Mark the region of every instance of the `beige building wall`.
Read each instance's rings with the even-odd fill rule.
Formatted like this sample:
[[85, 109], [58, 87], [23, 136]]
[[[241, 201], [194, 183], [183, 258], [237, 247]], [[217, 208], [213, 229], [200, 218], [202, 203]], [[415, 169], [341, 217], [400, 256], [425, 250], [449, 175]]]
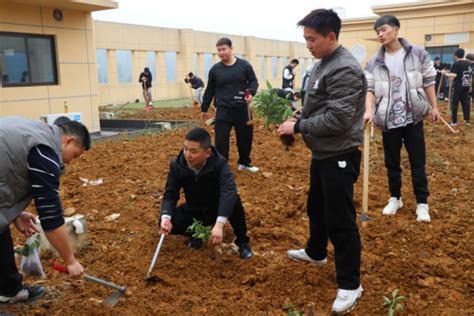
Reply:
[[[83, 116], [83, 121], [92, 132], [100, 131], [98, 108], [99, 102], [99, 94], [97, 78], [95, 47], [93, 31], [93, 23], [90, 11], [117, 7], [116, 2], [104, 1], [80, 1], [80, 5], [74, 1], [14, 1], [0, 0], [0, 32], [5, 32], [52, 35], [55, 43], [58, 85], [47, 85], [12, 87], [0, 87], [0, 116], [15, 115], [36, 119], [43, 115], [65, 112], [64, 104], [67, 104], [69, 112], [81, 112]], [[60, 9], [63, 14], [63, 21], [57, 21], [53, 17], [53, 9]]]
[[[379, 16], [390, 14], [397, 16], [401, 24], [399, 36], [407, 39], [410, 43], [419, 45], [427, 48], [431, 47], [450, 46], [457, 45], [469, 52], [474, 52], [474, 1], [427, 1], [419, 3], [393, 5], [373, 7], [373, 12]], [[353, 19], [344, 20], [340, 36], [341, 43], [356, 53], [363, 66], [370, 58], [375, 55], [380, 46], [379, 42], [373, 29], [373, 25], [377, 17]]]
[[[142, 89], [138, 81], [138, 76], [147, 65], [146, 52], [155, 52], [155, 69], [151, 69], [154, 79], [152, 90], [153, 99], [157, 100], [189, 97], [189, 89], [183, 80], [186, 74], [191, 71], [204, 79], [204, 54], [211, 54], [213, 63], [219, 62], [215, 45], [218, 39], [225, 36], [231, 38], [235, 55], [239, 55], [251, 63], [262, 88], [267, 80], [275, 87], [281, 87], [283, 62], [282, 58], [287, 57], [287, 63], [294, 58], [304, 58], [303, 68], [314, 61], [303, 43], [282, 41], [258, 38], [251, 36], [243, 36], [195, 31], [188, 29], [174, 29], [98, 21], [94, 21], [94, 27], [97, 49], [103, 49], [107, 51], [107, 83], [99, 83], [100, 105], [132, 102], [136, 99], [143, 100]], [[131, 51], [132, 79], [131, 83], [119, 83], [117, 75], [116, 50], [126, 50]], [[168, 82], [166, 76], [165, 52], [176, 52], [176, 81]], [[273, 56], [278, 57], [277, 77], [273, 76], [272, 69], [272, 60]], [[264, 56], [265, 64], [265, 75], [262, 81], [260, 56]], [[296, 81], [298, 88], [302, 82], [301, 68], [298, 68]], [[197, 66], [193, 54], [197, 54]]]

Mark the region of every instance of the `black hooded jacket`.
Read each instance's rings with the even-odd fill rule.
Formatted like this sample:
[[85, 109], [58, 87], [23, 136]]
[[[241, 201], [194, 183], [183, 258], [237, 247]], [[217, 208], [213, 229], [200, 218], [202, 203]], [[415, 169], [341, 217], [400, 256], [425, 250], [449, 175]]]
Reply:
[[212, 151], [210, 156], [203, 167], [197, 175], [188, 167], [182, 150], [175, 160], [171, 161], [166, 187], [161, 209], [161, 216], [166, 215], [172, 216], [180, 195], [180, 189], [183, 188], [186, 201], [185, 208], [189, 212], [198, 211], [213, 211], [217, 210], [217, 215], [229, 218], [232, 214], [237, 195], [237, 190], [233, 175], [230, 170], [227, 161], [212, 146]]

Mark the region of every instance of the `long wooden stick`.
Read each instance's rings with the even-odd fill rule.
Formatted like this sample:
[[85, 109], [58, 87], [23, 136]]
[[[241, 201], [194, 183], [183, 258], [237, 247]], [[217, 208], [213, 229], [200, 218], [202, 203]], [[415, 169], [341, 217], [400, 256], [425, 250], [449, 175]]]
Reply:
[[437, 92], [436, 97], [439, 98], [441, 88], [444, 77], [444, 73], [442, 73], [439, 81], [439, 84]]
[[452, 133], [458, 133], [458, 131], [454, 129], [453, 128], [440, 114], [440, 119], [448, 128]]
[[367, 221], [369, 220], [368, 213], [368, 199], [369, 177], [369, 160], [370, 144], [371, 124], [366, 124], [364, 131], [364, 143], [363, 156], [364, 154], [363, 161], [363, 174], [362, 207], [362, 211], [361, 218], [362, 226], [365, 227], [367, 226]]

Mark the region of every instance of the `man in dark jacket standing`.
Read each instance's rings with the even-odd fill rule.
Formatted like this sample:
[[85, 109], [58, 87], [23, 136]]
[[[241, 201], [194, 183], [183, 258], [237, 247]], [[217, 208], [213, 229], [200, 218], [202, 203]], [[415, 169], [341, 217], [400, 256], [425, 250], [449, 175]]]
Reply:
[[301, 117], [297, 119], [289, 119], [278, 128], [279, 135], [301, 133], [307, 146], [313, 152], [310, 173], [310, 188], [308, 193], [307, 210], [310, 222], [310, 235], [305, 249], [289, 250], [288, 257], [294, 260], [303, 260], [318, 265], [327, 264], [327, 244], [329, 239], [333, 243], [338, 285], [337, 296], [332, 307], [332, 312], [339, 313], [350, 311], [362, 295], [363, 290], [360, 281], [361, 242], [356, 220], [356, 215], [353, 199], [353, 185], [358, 179], [361, 155], [358, 149], [363, 139], [363, 116], [367, 83], [360, 65], [350, 52], [338, 44], [338, 37], [341, 26], [341, 20], [333, 10], [318, 9], [313, 11], [297, 24], [303, 27], [307, 47], [315, 58], [322, 59], [315, 64], [307, 89]]
[[17, 270], [10, 227], [12, 223], [22, 233], [28, 237], [32, 235], [37, 231], [33, 223], [35, 217], [30, 213], [24, 211], [33, 198], [44, 233], [48, 240], [55, 248], [66, 265], [70, 276], [75, 277], [81, 277], [84, 270], [81, 264], [77, 261], [69, 241], [59, 194], [60, 177], [63, 167], [63, 163], [69, 163], [90, 148], [90, 137], [86, 127], [80, 123], [73, 121], [62, 122], [57, 126], [51, 126], [39, 121], [33, 121], [18, 117], [1, 117], [0, 122], [0, 303], [9, 303], [24, 302], [39, 298], [45, 294], [45, 288], [41, 286], [27, 286], [22, 283], [22, 276]]
[[295, 73], [294, 72], [299, 63], [298, 59], [292, 59], [290, 63], [286, 66], [284, 67], [282, 77], [282, 89], [287, 90], [293, 91], [295, 87], [294, 86]]
[[145, 67], [143, 72], [141, 73], [139, 77], [139, 81], [142, 85], [143, 93], [145, 97], [145, 102], [147, 106], [152, 106], [152, 95], [151, 91], [152, 85], [152, 74], [149, 69], [148, 67]]
[[253, 97], [256, 93], [258, 88], [258, 83], [253, 68], [246, 60], [236, 57], [232, 53], [232, 43], [230, 39], [226, 38], [220, 38], [216, 44], [218, 55], [221, 61], [213, 66], [209, 71], [207, 87], [204, 94], [203, 102], [201, 105], [201, 116], [203, 120], [206, 120], [209, 107], [213, 98], [216, 109], [215, 128], [215, 145], [218, 152], [228, 160], [229, 158], [229, 138], [232, 127], [235, 127], [236, 138], [239, 156], [238, 163], [238, 170], [246, 170], [250, 172], [257, 172], [259, 168], [252, 166], [250, 156], [253, 139], [253, 127], [251, 123], [251, 113], [249, 107]]
[[[183, 149], [175, 160], [171, 162], [164, 196], [161, 208], [161, 228], [163, 233], [167, 234], [190, 235], [186, 231], [195, 219], [202, 221], [205, 226], [213, 225], [210, 242], [215, 246], [222, 242], [224, 224], [229, 221], [234, 231], [236, 238], [235, 243], [239, 248], [240, 259], [249, 259], [253, 256], [248, 237], [244, 210], [240, 198], [237, 193], [235, 181], [226, 161], [211, 145], [211, 138], [208, 132], [201, 128], [194, 128], [186, 134]], [[184, 190], [186, 203], [176, 207], [181, 188]], [[188, 246], [199, 248], [203, 242], [191, 238]]]

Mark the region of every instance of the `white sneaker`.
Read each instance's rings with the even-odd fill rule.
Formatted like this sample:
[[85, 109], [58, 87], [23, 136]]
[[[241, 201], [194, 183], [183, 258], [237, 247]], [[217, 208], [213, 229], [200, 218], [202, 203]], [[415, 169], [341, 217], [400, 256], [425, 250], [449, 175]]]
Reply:
[[356, 306], [357, 300], [361, 297], [363, 293], [363, 289], [361, 285], [357, 289], [353, 290], [337, 289], [337, 296], [333, 304], [332, 308], [332, 312], [337, 313], [346, 313], [352, 310]]
[[247, 166], [240, 164], [238, 164], [238, 171], [246, 170], [250, 172], [255, 173], [259, 171], [259, 168], [258, 168], [254, 166]]
[[430, 222], [431, 220], [429, 213], [429, 208], [427, 204], [423, 203], [421, 203], [417, 204], [416, 214], [417, 216], [417, 221], [420, 222]]
[[387, 215], [395, 215], [398, 209], [399, 209], [402, 207], [403, 207], [402, 199], [401, 198], [391, 197], [388, 202], [388, 203], [384, 208], [382, 212], [382, 214]]
[[288, 258], [293, 259], [291, 260], [299, 261], [301, 260], [310, 262], [317, 265], [325, 265], [327, 262], [327, 257], [322, 260], [315, 260], [308, 256], [305, 250], [306, 249], [299, 249], [297, 250], [288, 250], [287, 252]]

